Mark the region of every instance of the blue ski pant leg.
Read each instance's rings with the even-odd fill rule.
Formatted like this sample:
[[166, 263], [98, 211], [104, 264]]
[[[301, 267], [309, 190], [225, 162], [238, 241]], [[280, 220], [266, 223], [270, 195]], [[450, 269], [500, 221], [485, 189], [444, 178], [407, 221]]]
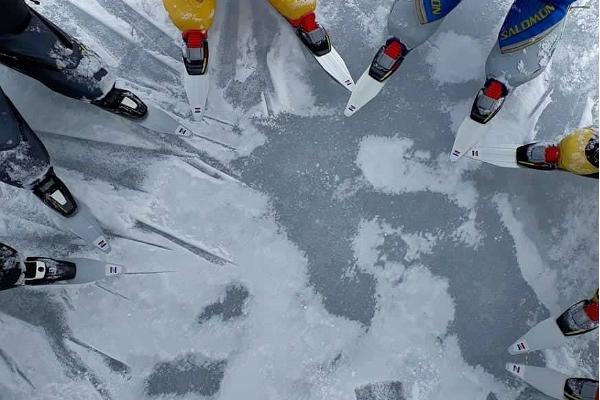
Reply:
[[388, 25], [389, 33], [398, 39], [410, 50], [419, 46], [431, 37], [437, 30], [443, 19], [463, 0], [396, 0], [394, 4], [388, 19]]
[[498, 39], [486, 62], [486, 72], [487, 78], [494, 78], [504, 83], [510, 88], [515, 88], [533, 79], [542, 73], [548, 65], [561, 38], [566, 23], [569, 5], [575, 0], [515, 0], [501, 28]]

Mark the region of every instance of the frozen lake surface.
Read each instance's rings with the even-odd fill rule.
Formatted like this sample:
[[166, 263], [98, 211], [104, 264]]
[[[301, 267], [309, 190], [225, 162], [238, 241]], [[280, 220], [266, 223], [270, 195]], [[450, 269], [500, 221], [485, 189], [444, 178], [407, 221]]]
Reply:
[[[598, 377], [596, 335], [574, 339], [567, 346], [519, 357], [508, 356], [507, 347], [534, 324], [592, 294], [598, 284], [598, 181], [559, 173], [499, 169], [467, 159], [452, 164], [447, 157], [456, 131], [484, 79], [484, 64], [511, 0], [464, 0], [427, 44], [412, 53], [379, 97], [350, 119], [342, 115], [349, 93], [329, 78], [306, 52], [289, 27], [264, 0], [220, 0], [215, 25], [210, 31], [212, 80], [207, 120], [193, 125], [199, 135], [189, 139], [160, 136], [90, 106], [53, 94], [37, 83], [2, 67], [0, 84], [48, 147], [61, 177], [92, 210], [107, 231], [114, 252], [104, 257], [61, 229], [46, 209], [30, 194], [0, 185], [0, 239], [28, 255], [101, 257], [136, 270], [173, 270], [168, 275], [127, 277], [102, 283], [100, 287], [21, 289], [0, 293], [0, 389], [3, 399], [178, 399], [397, 400], [400, 384], [406, 400], [529, 400], [545, 398], [507, 375], [503, 365], [510, 361], [553, 367], [571, 376]], [[43, 0], [41, 12], [102, 55], [126, 83], [143, 97], [184, 118], [190, 117], [180, 80], [178, 35], [158, 0]], [[580, 126], [597, 123], [598, 3], [590, 2], [591, 9], [574, 9], [549, 71], [517, 91], [519, 106], [507, 104], [506, 125], [521, 128], [487, 138], [487, 142], [550, 140]], [[356, 79], [387, 37], [384, 26], [392, 0], [320, 0], [318, 16]], [[355, 388], [386, 381], [372, 390]]]

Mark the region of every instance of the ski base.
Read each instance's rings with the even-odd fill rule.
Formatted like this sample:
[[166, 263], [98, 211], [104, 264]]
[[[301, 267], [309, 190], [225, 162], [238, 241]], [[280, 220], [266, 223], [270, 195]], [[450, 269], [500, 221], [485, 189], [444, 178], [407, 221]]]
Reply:
[[91, 244], [95, 247], [106, 253], [110, 253], [111, 249], [98, 222], [89, 209], [83, 202], [76, 200], [78, 205], [78, 209], [76, 213], [69, 217], [60, 216], [63, 225], [69, 230], [82, 239], [87, 243]]
[[353, 92], [355, 85], [354, 81], [343, 59], [332, 45], [330, 52], [322, 56], [318, 56], [311, 52], [317, 61], [326, 72], [335, 80], [351, 92]]
[[493, 165], [504, 168], [519, 168], [516, 156], [517, 149], [520, 145], [503, 145], [496, 147], [484, 147], [476, 146], [472, 148], [467, 152], [466, 156], [472, 159]]
[[561, 400], [564, 399], [564, 395], [565, 385], [568, 379], [567, 376], [549, 368], [534, 367], [525, 365], [508, 363], [506, 366], [507, 371], [523, 380], [534, 388], [546, 395], [555, 399]]
[[528, 353], [528, 352], [560, 346], [570, 339], [562, 333], [556, 322], [556, 318], [548, 318], [535, 326], [508, 348], [508, 352], [513, 355]]
[[143, 119], [139, 121], [140, 125], [146, 128], [159, 133], [184, 137], [190, 137], [193, 135], [193, 131], [180, 123], [173, 117], [158, 107], [151, 104], [147, 104], [148, 110], [147, 116]]
[[345, 116], [350, 117], [356, 113], [380, 93], [384, 86], [386, 81], [380, 82], [370, 76], [370, 66], [363, 74], [358, 81], [347, 104], [346, 108], [344, 112]]
[[100, 261], [82, 258], [64, 259], [75, 264], [77, 268], [76, 271], [76, 275], [74, 279], [62, 282], [57, 282], [60, 284], [71, 284], [76, 285], [81, 284], [92, 283], [111, 277], [124, 274], [126, 273], [126, 269], [124, 266], [115, 264], [107, 263]]
[[482, 124], [473, 120], [470, 116], [467, 116], [459, 128], [456, 137], [450, 156], [451, 161], [456, 161], [468, 153], [468, 151], [484, 138], [490, 129], [489, 124]]
[[210, 76], [209, 78], [208, 70], [205, 74], [199, 75], [193, 75], [188, 73], [184, 64], [184, 85], [194, 120], [200, 122], [204, 117], [209, 90]]

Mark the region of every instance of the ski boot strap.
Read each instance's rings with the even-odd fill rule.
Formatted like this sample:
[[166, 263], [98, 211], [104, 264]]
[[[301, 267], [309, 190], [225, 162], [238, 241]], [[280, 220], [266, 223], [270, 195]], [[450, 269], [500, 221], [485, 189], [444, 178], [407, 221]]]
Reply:
[[189, 30], [182, 33], [182, 37], [186, 44], [189, 49], [197, 49], [202, 48], [205, 40], [207, 40], [207, 32], [199, 30]]
[[395, 39], [391, 39], [393, 40], [390, 40], [385, 48], [384, 53], [385, 54], [393, 59], [398, 59], [404, 56], [406, 52], [406, 47], [399, 41]]
[[308, 33], [316, 30], [320, 28], [319, 24], [316, 21], [316, 16], [314, 12], [310, 12], [306, 14], [298, 19], [294, 20], [288, 20], [294, 28], [299, 28]]
[[545, 150], [545, 162], [552, 164], [558, 164], [560, 160], [560, 150], [558, 146], [548, 146]]
[[504, 97], [508, 96], [508, 90], [505, 85], [501, 82], [493, 78], [488, 80], [485, 84], [484, 89], [484, 94], [488, 97], [494, 100], [499, 100]]
[[598, 303], [590, 303], [584, 307], [584, 310], [587, 316], [593, 321], [598, 322], [599, 318], [599, 307]]

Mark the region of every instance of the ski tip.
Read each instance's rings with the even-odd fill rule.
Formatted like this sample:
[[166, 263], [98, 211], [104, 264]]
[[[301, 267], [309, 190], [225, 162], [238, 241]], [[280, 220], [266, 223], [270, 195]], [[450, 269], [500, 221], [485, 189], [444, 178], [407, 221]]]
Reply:
[[513, 344], [508, 348], [508, 353], [512, 355], [515, 355], [527, 353], [529, 350], [529, 346], [528, 346], [526, 341], [522, 338], [521, 338]]
[[457, 149], [453, 149], [451, 153], [450, 154], [450, 160], [454, 162], [458, 161], [463, 155], [463, 153]]
[[352, 104], [348, 104], [344, 112], [344, 114], [346, 117], [350, 117], [354, 115], [359, 109], [358, 107]]
[[524, 376], [524, 366], [519, 364], [512, 363], [508, 363], [505, 365], [505, 369], [510, 373], [521, 378]]
[[110, 253], [112, 249], [110, 245], [104, 236], [100, 236], [94, 241], [94, 245], [103, 252], [106, 253]]

